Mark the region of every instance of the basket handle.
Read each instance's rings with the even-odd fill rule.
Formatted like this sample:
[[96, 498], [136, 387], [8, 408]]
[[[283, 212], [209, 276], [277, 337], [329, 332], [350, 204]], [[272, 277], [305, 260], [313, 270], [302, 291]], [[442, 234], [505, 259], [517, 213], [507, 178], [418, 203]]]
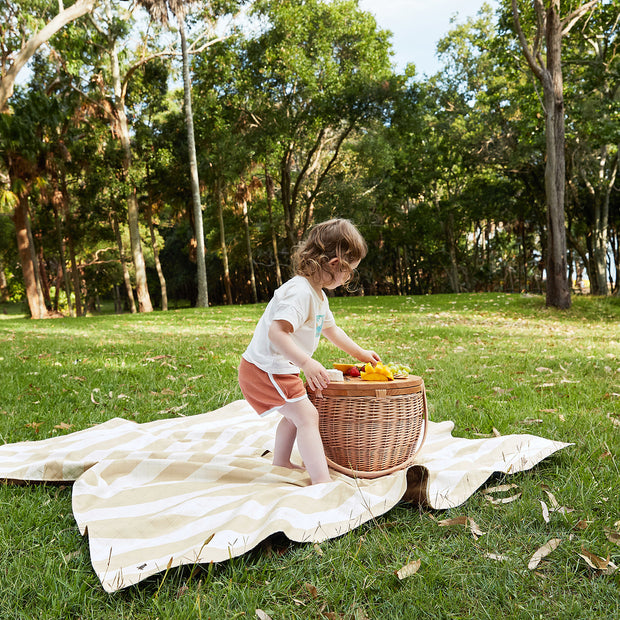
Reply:
[[381, 398], [386, 398], [387, 394], [387, 390], [385, 389], [377, 389], [375, 392], [375, 393], [376, 398], [383, 399]]

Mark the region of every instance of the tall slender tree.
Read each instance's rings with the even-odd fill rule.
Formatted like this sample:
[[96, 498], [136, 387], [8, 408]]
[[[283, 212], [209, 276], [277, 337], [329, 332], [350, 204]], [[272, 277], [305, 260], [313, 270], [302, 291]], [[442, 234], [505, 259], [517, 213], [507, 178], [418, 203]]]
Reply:
[[[510, 0], [515, 27], [523, 53], [531, 70], [542, 86], [546, 136], [545, 190], [547, 203], [547, 259], [546, 266], [547, 278], [546, 305], [565, 309], [571, 306], [570, 284], [568, 280], [564, 199], [566, 182], [565, 147], [565, 119], [562, 62], [562, 40], [586, 13], [594, 8], [601, 0], [592, 0], [578, 7], [562, 18], [560, 0], [532, 0], [536, 18], [536, 27], [532, 42], [528, 41], [523, 28], [517, 0]], [[543, 55], [543, 42], [546, 59]]]
[[192, 92], [187, 39], [185, 27], [186, 7], [192, 2], [184, 2], [180, 0], [139, 0], [139, 3], [147, 9], [152, 17], [164, 24], [168, 24], [168, 9], [176, 18], [181, 42], [184, 92], [184, 105], [187, 135], [190, 175], [196, 244], [196, 252], [198, 287], [198, 295], [196, 305], [200, 307], [208, 307], [208, 293], [205, 254], [205, 242], [204, 227], [200, 193], [200, 187], [195, 142], [194, 121], [192, 107]]
[[104, 17], [100, 20], [95, 18], [91, 21], [101, 35], [110, 64], [110, 76], [113, 95], [110, 100], [113, 110], [111, 117], [114, 132], [119, 138], [123, 154], [122, 165], [128, 189], [126, 195], [132, 258], [135, 270], [136, 290], [139, 312], [151, 312], [153, 309], [147, 283], [146, 268], [140, 235], [139, 220], [139, 208], [135, 184], [131, 182], [133, 170], [132, 165], [132, 152], [131, 139], [125, 101], [127, 92], [127, 84], [134, 70], [144, 62], [144, 58], [138, 61], [128, 69], [122, 73], [119, 52], [118, 37], [122, 30], [120, 17], [113, 12], [111, 0], [103, 0], [104, 10]]

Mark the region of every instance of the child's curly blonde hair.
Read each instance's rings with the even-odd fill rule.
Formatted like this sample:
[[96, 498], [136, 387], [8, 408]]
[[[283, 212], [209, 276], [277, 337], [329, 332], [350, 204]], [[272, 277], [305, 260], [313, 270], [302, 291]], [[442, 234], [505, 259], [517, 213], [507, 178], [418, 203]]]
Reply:
[[304, 276], [314, 282], [321, 282], [323, 274], [327, 274], [331, 279], [335, 281], [335, 274], [328, 262], [335, 258], [339, 258], [339, 271], [349, 271], [349, 279], [353, 272], [353, 264], [363, 259], [367, 253], [367, 244], [357, 228], [348, 219], [332, 219], [316, 225], [310, 231], [306, 240], [297, 247], [293, 257], [294, 274]]

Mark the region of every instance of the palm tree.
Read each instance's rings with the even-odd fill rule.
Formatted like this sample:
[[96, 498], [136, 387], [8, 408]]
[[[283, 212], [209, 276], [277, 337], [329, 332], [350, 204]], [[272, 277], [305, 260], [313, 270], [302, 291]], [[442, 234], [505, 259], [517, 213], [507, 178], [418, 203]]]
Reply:
[[198, 170], [196, 153], [191, 95], [191, 80], [189, 70], [189, 58], [185, 27], [186, 6], [192, 2], [178, 0], [138, 0], [139, 4], [147, 9], [152, 18], [164, 24], [168, 24], [168, 10], [176, 17], [181, 41], [183, 72], [184, 96], [184, 105], [187, 129], [189, 158], [195, 233], [197, 245], [198, 293], [196, 306], [201, 307], [208, 307], [208, 298], [205, 253], [204, 230], [200, 195]]

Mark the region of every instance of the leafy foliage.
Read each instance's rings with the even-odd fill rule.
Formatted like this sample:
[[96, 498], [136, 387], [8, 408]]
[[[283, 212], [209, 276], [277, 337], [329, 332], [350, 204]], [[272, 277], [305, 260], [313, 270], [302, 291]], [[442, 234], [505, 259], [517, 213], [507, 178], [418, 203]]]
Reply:
[[[443, 68], [434, 76], [417, 76], [413, 64], [400, 76], [390, 66], [390, 38], [354, 0], [259, 1], [246, 8], [244, 22], [219, 23], [244, 3], [183, 2], [192, 61], [195, 128], [211, 302], [241, 301], [269, 299], [281, 276], [288, 277], [291, 250], [314, 222], [335, 216], [353, 219], [369, 242], [370, 254], [358, 269], [364, 294], [497, 290], [544, 291], [546, 241], [544, 116], [539, 93], [518, 52], [509, 0], [502, 0], [495, 15], [487, 6], [475, 17], [453, 26], [436, 48]], [[94, 266], [102, 252], [121, 267], [111, 222], [116, 216], [127, 255], [127, 197], [135, 190], [143, 218], [149, 211], [156, 232], [171, 245], [161, 252], [177, 303], [195, 300], [193, 219], [185, 126], [178, 81], [179, 57], [173, 46], [176, 3], [110, 3], [110, 15], [102, 8], [62, 29], [33, 60], [30, 75], [10, 101], [13, 114], [0, 116], [2, 166], [11, 182], [1, 192], [2, 212], [11, 215], [19, 195], [28, 192], [28, 215], [52, 289], [65, 243], [65, 261], [75, 290], [75, 269], [85, 294], [101, 279], [111, 278], [102, 295], [126, 295], [120, 269], [99, 273]], [[576, 290], [618, 291], [619, 232], [617, 85], [618, 81], [617, 26], [618, 1], [597, 6], [581, 30], [572, 31], [564, 46], [568, 173], [567, 216], [570, 274]], [[27, 1], [6, 3], [2, 55], [6, 63], [22, 39], [54, 15], [55, 7]], [[119, 60], [126, 72], [124, 102], [131, 128], [131, 165], [128, 169], [118, 141], [118, 121], [102, 27], [106, 23], [120, 43]], [[8, 247], [0, 255], [5, 273], [14, 279], [20, 268]], [[535, 25], [527, 3], [519, 3], [526, 35]], [[149, 275], [155, 297], [161, 283]], [[144, 6], [159, 12], [152, 22]]]

